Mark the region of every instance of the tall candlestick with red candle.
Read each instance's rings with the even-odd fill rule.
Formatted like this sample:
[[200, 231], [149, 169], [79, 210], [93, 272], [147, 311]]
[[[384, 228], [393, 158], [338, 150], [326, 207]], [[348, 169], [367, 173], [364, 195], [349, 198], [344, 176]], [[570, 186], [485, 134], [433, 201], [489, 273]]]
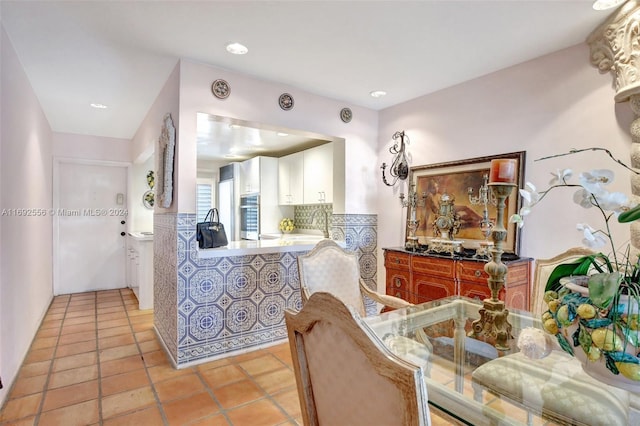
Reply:
[[508, 183], [515, 184], [517, 176], [517, 159], [495, 159], [491, 160], [490, 175], [489, 183]]
[[504, 213], [506, 205], [506, 200], [512, 191], [517, 185], [517, 159], [493, 159], [491, 163], [488, 185], [497, 200], [496, 207], [496, 218], [495, 225], [490, 232], [494, 243], [490, 250], [491, 254], [491, 259], [484, 268], [489, 277], [487, 281], [491, 296], [483, 301], [483, 308], [479, 309], [480, 318], [473, 321], [471, 334], [477, 336], [483, 336], [493, 340], [495, 348], [502, 351], [511, 350], [508, 341], [512, 338], [511, 331], [512, 327], [508, 320], [509, 311], [505, 308], [505, 302], [499, 299], [500, 290], [505, 286], [508, 269], [501, 259], [503, 252], [503, 243], [507, 235], [507, 230], [504, 226]]

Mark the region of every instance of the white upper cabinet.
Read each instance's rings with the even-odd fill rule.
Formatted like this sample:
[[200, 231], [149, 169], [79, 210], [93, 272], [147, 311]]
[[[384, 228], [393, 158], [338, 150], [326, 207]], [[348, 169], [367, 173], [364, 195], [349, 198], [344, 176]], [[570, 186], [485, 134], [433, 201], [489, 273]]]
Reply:
[[323, 145], [303, 151], [304, 157], [304, 176], [303, 180], [304, 190], [303, 200], [304, 204], [333, 203], [333, 143], [328, 143]]
[[241, 174], [240, 190], [241, 194], [255, 193], [260, 192], [260, 174], [261, 170], [260, 165], [261, 164], [260, 157], [255, 157], [250, 159], [246, 160], [241, 163]]
[[303, 152], [299, 152], [279, 158], [278, 167], [278, 183], [279, 205], [299, 205], [304, 203], [303, 192], [303, 180], [304, 176], [303, 165]]

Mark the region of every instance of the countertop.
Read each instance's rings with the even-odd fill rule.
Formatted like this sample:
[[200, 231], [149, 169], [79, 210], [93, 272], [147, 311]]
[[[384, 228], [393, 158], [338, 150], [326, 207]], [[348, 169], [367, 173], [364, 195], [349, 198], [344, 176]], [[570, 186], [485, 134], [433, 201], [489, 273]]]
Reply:
[[[271, 239], [264, 239], [256, 241], [248, 240], [234, 241], [230, 241], [227, 246], [210, 249], [197, 249], [198, 253], [198, 258], [210, 258], [249, 255], [267, 253], [284, 252], [307, 251], [312, 249], [317, 243], [323, 239], [315, 236], [304, 237], [294, 233], [295, 237], [286, 236], [285, 238]], [[339, 246], [346, 247], [345, 241], [335, 241]]]
[[[475, 250], [469, 249], [465, 249], [461, 252], [452, 254], [448, 253], [439, 253], [426, 250], [417, 250], [419, 251], [405, 249], [404, 247], [383, 247], [382, 251], [393, 251], [406, 253], [411, 255], [458, 260], [464, 260], [482, 262], [487, 262], [491, 259], [488, 257], [475, 257]], [[519, 259], [531, 260], [531, 258], [525, 257], [521, 257], [512, 253], [503, 253], [501, 259], [502, 262], [507, 262], [521, 260]]]
[[151, 232], [146, 232], [130, 231], [132, 232], [128, 232], [128, 235], [134, 238], [139, 241], [153, 241], [153, 233]]

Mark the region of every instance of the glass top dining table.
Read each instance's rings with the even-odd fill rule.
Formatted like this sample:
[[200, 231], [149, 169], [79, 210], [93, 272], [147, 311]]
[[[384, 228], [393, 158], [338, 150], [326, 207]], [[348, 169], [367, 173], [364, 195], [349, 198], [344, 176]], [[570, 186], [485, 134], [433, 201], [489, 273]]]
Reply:
[[530, 327], [542, 329], [541, 321], [529, 312], [510, 309], [508, 319], [513, 328], [508, 351], [499, 351], [492, 345], [481, 338], [469, 337], [472, 322], [480, 317], [481, 301], [459, 296], [455, 296], [363, 318], [364, 325], [393, 352], [399, 356], [415, 363], [415, 358], [399, 349], [391, 342], [397, 342], [397, 336], [421, 342], [427, 337], [431, 358], [424, 370], [430, 408], [453, 423], [473, 425], [545, 425], [576, 424], [580, 425], [613, 424], [626, 425], [636, 421], [629, 404], [630, 396], [628, 392], [599, 383], [583, 372], [579, 361], [557, 348], [543, 358], [532, 359], [519, 352], [516, 342], [521, 332]]

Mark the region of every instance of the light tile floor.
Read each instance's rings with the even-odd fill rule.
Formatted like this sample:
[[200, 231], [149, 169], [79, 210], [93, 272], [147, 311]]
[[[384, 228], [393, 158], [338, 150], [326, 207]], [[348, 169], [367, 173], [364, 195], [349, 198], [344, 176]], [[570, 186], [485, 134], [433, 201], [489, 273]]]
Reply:
[[[44, 426], [103, 425], [207, 425], [211, 426], [224, 425], [247, 426], [298, 425], [302, 423], [290, 352], [287, 343], [179, 370], [173, 368], [153, 332], [153, 311], [139, 311], [135, 296], [129, 288], [59, 296], [54, 298], [0, 414], [0, 425], [40, 425]], [[447, 421], [432, 414], [433, 426], [448, 425]]]

